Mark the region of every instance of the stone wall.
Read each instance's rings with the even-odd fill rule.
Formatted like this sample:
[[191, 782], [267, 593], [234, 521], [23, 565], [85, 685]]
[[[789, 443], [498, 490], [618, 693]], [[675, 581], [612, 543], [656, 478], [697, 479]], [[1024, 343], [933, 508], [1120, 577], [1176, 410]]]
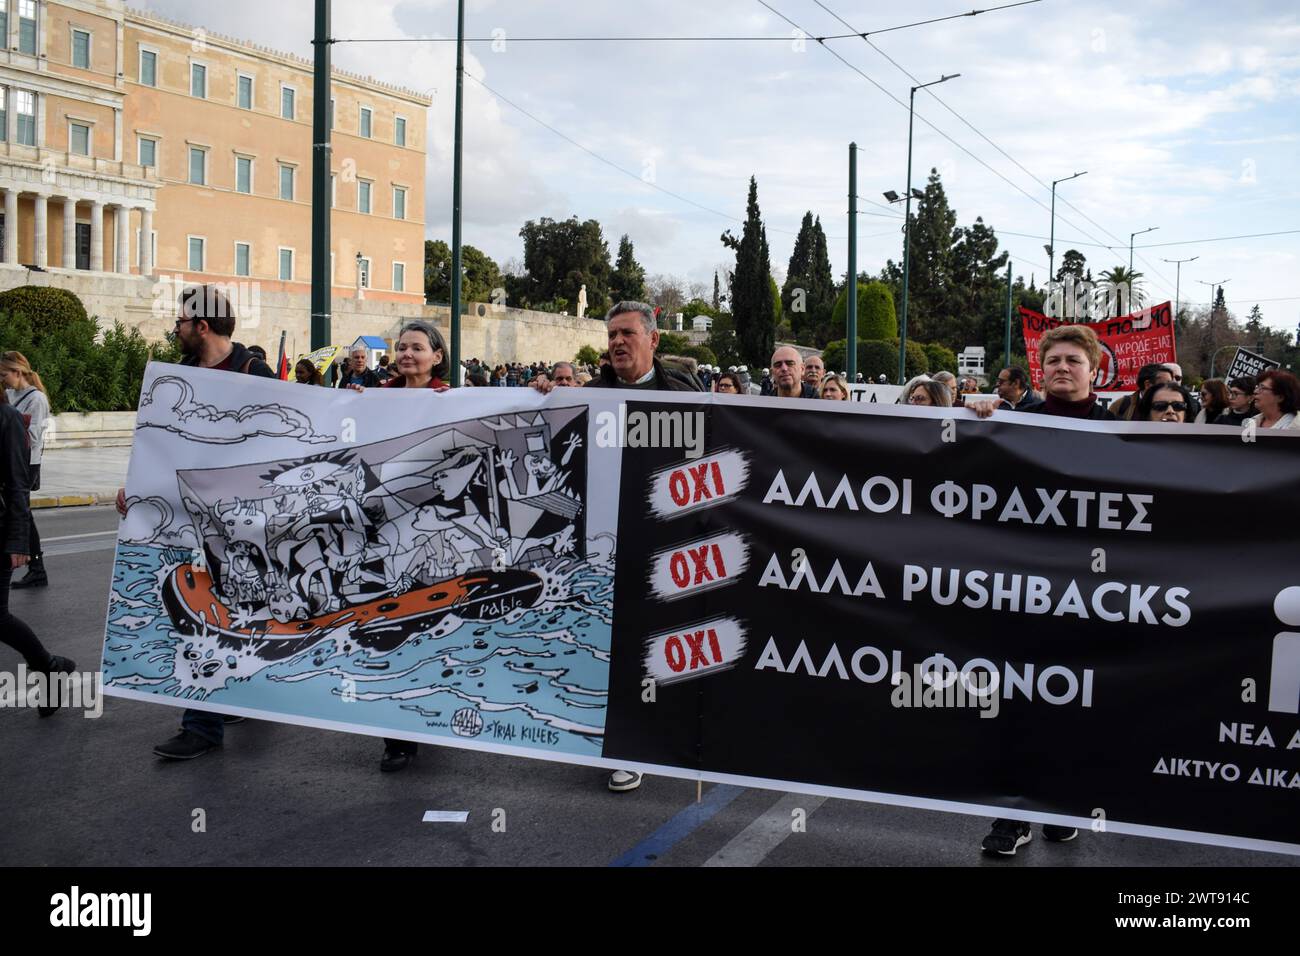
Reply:
[[[604, 323], [598, 318], [584, 318], [472, 303], [462, 319], [461, 357], [476, 357], [492, 363], [571, 360], [583, 344], [603, 351], [607, 340]], [[68, 289], [82, 299], [88, 311], [105, 328], [115, 320], [139, 329], [148, 341], [161, 340], [174, 326], [176, 300], [181, 283], [179, 277], [159, 276], [154, 279], [105, 273], [67, 272], [60, 270], [37, 272], [0, 264], [0, 291], [22, 285], [50, 286]], [[232, 281], [224, 287], [240, 318], [234, 338], [246, 345], [262, 345], [273, 361], [278, 353], [281, 331], [287, 332], [287, 347], [291, 357], [310, 352], [310, 300], [308, 295], [266, 290], [256, 280]], [[450, 309], [445, 306], [411, 304], [350, 296], [336, 296], [332, 303], [332, 344], [349, 345], [363, 334], [381, 337], [391, 344], [403, 323], [420, 317], [434, 322], [446, 336], [450, 329]]]

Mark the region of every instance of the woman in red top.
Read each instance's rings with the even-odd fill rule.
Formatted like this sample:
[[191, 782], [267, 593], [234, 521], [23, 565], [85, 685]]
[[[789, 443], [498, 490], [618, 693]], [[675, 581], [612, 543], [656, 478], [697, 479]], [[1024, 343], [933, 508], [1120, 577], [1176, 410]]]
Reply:
[[[450, 389], [443, 379], [449, 372], [448, 350], [440, 332], [431, 324], [421, 321], [413, 321], [403, 326], [396, 344], [396, 360], [389, 365], [396, 373], [381, 384], [380, 388], [422, 388], [441, 393]], [[408, 741], [384, 738], [385, 747], [380, 767], [381, 771], [390, 772], [404, 769], [418, 750], [418, 744]], [[364, 391], [364, 386], [350, 385], [353, 390]]]

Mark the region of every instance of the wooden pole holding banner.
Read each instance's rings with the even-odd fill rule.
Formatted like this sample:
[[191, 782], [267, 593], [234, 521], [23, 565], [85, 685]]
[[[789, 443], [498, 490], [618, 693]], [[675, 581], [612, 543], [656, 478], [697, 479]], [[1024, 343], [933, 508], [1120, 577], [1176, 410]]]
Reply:
[[1012, 319], [1012, 264], [1008, 258], [1007, 269], [1007, 293], [1006, 304], [1004, 358], [1005, 367], [1011, 367]]

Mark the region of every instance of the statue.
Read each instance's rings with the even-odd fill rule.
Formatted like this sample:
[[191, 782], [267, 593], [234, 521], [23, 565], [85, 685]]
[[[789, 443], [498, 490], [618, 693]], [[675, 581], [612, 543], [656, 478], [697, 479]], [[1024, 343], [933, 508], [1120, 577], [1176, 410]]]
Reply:
[[587, 306], [587, 296], [585, 284], [581, 286], [578, 296], [576, 315], [580, 318], [584, 317]]

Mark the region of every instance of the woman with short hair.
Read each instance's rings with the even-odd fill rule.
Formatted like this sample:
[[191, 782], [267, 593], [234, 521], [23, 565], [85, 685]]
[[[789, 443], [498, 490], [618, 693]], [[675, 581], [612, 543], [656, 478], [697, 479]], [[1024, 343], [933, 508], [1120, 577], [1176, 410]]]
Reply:
[[1228, 408], [1214, 420], [1213, 424], [1239, 426], [1255, 413], [1253, 402], [1255, 379], [1251, 376], [1241, 376], [1230, 380], [1228, 384]]
[[953, 403], [953, 395], [947, 385], [937, 380], [925, 379], [914, 383], [907, 395], [907, 404], [915, 406], [930, 407], [951, 407]]
[[1264, 372], [1258, 377], [1254, 393], [1254, 403], [1259, 412], [1251, 418], [1259, 428], [1278, 429], [1300, 429], [1300, 418], [1296, 415], [1300, 406], [1300, 381], [1291, 373], [1275, 368]]

